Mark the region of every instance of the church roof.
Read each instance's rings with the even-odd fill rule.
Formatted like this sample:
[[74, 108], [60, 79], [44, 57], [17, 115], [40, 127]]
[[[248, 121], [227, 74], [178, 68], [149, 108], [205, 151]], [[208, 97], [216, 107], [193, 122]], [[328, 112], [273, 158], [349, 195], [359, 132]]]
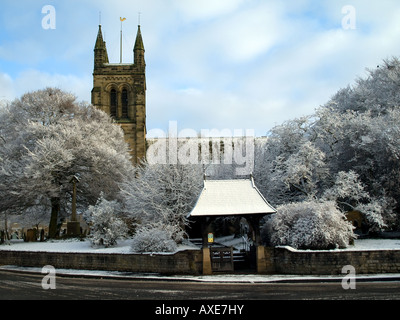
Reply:
[[277, 212], [266, 200], [255, 186], [252, 176], [250, 179], [224, 180], [205, 180], [203, 189], [193, 210], [188, 216], [194, 217], [201, 216], [223, 216], [240, 215], [263, 214], [272, 214]]

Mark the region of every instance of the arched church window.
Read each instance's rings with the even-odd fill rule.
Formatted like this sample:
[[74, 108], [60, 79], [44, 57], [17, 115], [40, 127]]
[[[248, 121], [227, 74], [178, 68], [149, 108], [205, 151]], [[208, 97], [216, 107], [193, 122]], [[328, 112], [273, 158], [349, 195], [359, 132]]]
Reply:
[[123, 89], [121, 98], [122, 102], [122, 117], [124, 118], [128, 118], [128, 91], [125, 89]]
[[115, 118], [117, 115], [117, 91], [114, 89], [112, 89], [110, 93], [110, 116]]

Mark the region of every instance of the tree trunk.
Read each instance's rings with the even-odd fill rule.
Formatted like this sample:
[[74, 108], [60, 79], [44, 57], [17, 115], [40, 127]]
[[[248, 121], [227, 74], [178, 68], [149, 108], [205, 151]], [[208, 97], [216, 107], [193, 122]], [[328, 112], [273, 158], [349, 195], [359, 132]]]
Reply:
[[57, 234], [57, 226], [58, 216], [60, 209], [60, 199], [58, 198], [51, 198], [51, 215], [49, 227], [49, 238], [53, 239], [56, 238]]

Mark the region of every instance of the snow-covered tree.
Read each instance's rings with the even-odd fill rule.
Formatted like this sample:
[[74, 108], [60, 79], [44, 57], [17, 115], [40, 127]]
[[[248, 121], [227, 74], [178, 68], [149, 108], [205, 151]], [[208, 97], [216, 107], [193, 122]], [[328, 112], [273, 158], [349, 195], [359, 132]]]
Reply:
[[[388, 60], [374, 70], [368, 70], [367, 78], [359, 78], [354, 85], [340, 90], [327, 103], [316, 110], [315, 114], [286, 122], [272, 129], [268, 135], [268, 141], [263, 148], [256, 150], [255, 178], [260, 189], [269, 201], [276, 206], [296, 201], [307, 200], [306, 194], [318, 199], [322, 198], [331, 199], [329, 192], [342, 207], [347, 210], [357, 207], [363, 211], [372, 229], [381, 228], [385, 225], [392, 228], [399, 225], [400, 195], [400, 127], [400, 94], [398, 89], [400, 85], [400, 62], [396, 57]], [[308, 147], [313, 161], [309, 161], [305, 151]], [[397, 223], [392, 213], [394, 209], [397, 213]], [[352, 173], [357, 176], [357, 182], [351, 178]], [[347, 201], [349, 206], [342, 205]]]
[[380, 231], [388, 226], [388, 222], [392, 221], [394, 217], [392, 213], [394, 208], [394, 203], [392, 199], [383, 195], [377, 198], [372, 196], [365, 190], [365, 186], [361, 181], [358, 174], [353, 171], [347, 172], [338, 172], [334, 185], [330, 188], [326, 190], [322, 196], [323, 200], [335, 201], [342, 209], [347, 211], [356, 210], [361, 212], [364, 216], [369, 227], [369, 231], [374, 232]]
[[374, 115], [370, 112], [359, 113], [352, 111], [348, 111], [344, 113], [339, 113], [334, 110], [326, 109], [322, 108], [318, 113], [319, 119], [314, 128], [318, 136], [317, 146], [321, 148], [325, 153], [332, 173], [337, 173], [341, 171], [347, 172], [351, 170], [355, 171], [366, 186], [368, 192], [377, 196], [384, 190], [390, 196], [396, 199], [400, 196], [398, 191], [399, 183], [398, 179], [392, 178], [400, 175], [399, 162], [399, 153], [400, 149], [396, 142], [400, 137], [400, 110], [396, 109], [387, 110], [385, 114], [378, 115]]
[[77, 185], [77, 199], [78, 209], [83, 212], [90, 204], [95, 204], [102, 191], [107, 199], [113, 199], [118, 193], [119, 189], [118, 185], [125, 179], [132, 177], [133, 170], [122, 130], [119, 126], [115, 125], [108, 115], [87, 104], [76, 102], [75, 97], [58, 89], [49, 88], [29, 93], [10, 103], [0, 113], [0, 134], [2, 138], [0, 172], [0, 212], [29, 213], [32, 207], [46, 207], [50, 216], [49, 236], [54, 238], [60, 214], [69, 214], [72, 192], [71, 178], [76, 175], [81, 182]]
[[186, 217], [193, 207], [202, 187], [202, 169], [200, 165], [152, 165], [145, 163], [137, 169], [136, 178], [124, 183], [122, 187], [122, 193], [125, 199], [126, 209], [140, 226], [142, 225], [149, 229], [164, 230], [168, 235], [168, 237], [178, 243], [182, 240], [185, 234], [185, 227], [188, 223]]
[[345, 210], [354, 210], [356, 205], [363, 199], [369, 197], [369, 195], [364, 189], [364, 187], [360, 180], [358, 175], [353, 170], [348, 172], [339, 172], [336, 177], [334, 185], [330, 188], [326, 190], [322, 196], [323, 199], [328, 200], [335, 201], [340, 204], [346, 206]]
[[[317, 110], [317, 120], [313, 129], [317, 138], [315, 144], [325, 152], [332, 177], [341, 172], [355, 172], [358, 176], [370, 198], [371, 204], [362, 201], [364, 211], [370, 208], [375, 208], [373, 212], [381, 212], [384, 224], [375, 219], [369, 221], [371, 225], [380, 226], [387, 225], [392, 227], [397, 224], [391, 213], [397, 204], [397, 211], [399, 210], [400, 192], [400, 148], [397, 142], [400, 138], [400, 101], [398, 92], [393, 88], [399, 85], [399, 64], [397, 59], [393, 59], [370, 73], [368, 79], [359, 79], [354, 87], [339, 91], [326, 105]], [[377, 217], [381, 214], [364, 213], [372, 217]], [[383, 210], [376, 210], [377, 206], [382, 206]]]
[[125, 238], [128, 233], [128, 228], [126, 224], [120, 216], [121, 214], [121, 204], [116, 201], [108, 201], [101, 195], [95, 206], [89, 206], [88, 210], [85, 212], [84, 216], [90, 226], [90, 233], [89, 238], [93, 245], [100, 245], [106, 247], [114, 246], [117, 242], [118, 239]]
[[302, 201], [314, 196], [318, 193], [321, 182], [326, 178], [328, 171], [324, 153], [310, 141], [310, 134], [311, 119], [307, 117], [305, 117], [288, 121], [272, 129], [265, 144], [257, 146], [255, 158], [255, 170], [254, 175], [260, 190], [274, 206], [295, 201]]
[[368, 76], [356, 78], [355, 85], [347, 87], [338, 91], [327, 104], [336, 110], [341, 113], [345, 113], [351, 110], [359, 113], [370, 112], [375, 116], [384, 113], [393, 108], [399, 106], [400, 94], [398, 89], [400, 84], [400, 60], [395, 57], [383, 60], [381, 64], [374, 69], [367, 69]]
[[283, 167], [282, 176], [283, 181], [288, 189], [292, 189], [294, 193], [299, 193], [304, 197], [310, 198], [316, 196], [318, 189], [318, 185], [326, 176], [327, 170], [325, 162], [325, 156], [323, 152], [314, 146], [311, 142], [308, 141], [301, 145], [297, 152], [289, 156], [279, 167]]

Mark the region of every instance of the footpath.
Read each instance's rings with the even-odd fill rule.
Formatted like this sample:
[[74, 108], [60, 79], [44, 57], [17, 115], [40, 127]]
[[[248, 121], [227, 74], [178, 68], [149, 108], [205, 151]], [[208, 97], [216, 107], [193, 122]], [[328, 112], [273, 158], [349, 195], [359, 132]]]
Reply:
[[[320, 275], [316, 276], [302, 275], [273, 275], [243, 274], [239, 273], [235, 274], [220, 274], [203, 276], [203, 275], [196, 276], [186, 275], [165, 275], [149, 273], [136, 273], [112, 271], [87, 270], [67, 269], [55, 269], [56, 276], [63, 277], [72, 277], [95, 278], [101, 279], [106, 278], [120, 280], [135, 280], [158, 281], [181, 281], [211, 283], [270, 283], [319, 282], [340, 282], [349, 277], [349, 274], [337, 275]], [[391, 274], [367, 274], [355, 275], [355, 280], [364, 282], [377, 281], [400, 281], [400, 274], [395, 273]], [[47, 274], [46, 269], [31, 267], [25, 267], [6, 265], [0, 267], [0, 271], [5, 271], [21, 273]]]

